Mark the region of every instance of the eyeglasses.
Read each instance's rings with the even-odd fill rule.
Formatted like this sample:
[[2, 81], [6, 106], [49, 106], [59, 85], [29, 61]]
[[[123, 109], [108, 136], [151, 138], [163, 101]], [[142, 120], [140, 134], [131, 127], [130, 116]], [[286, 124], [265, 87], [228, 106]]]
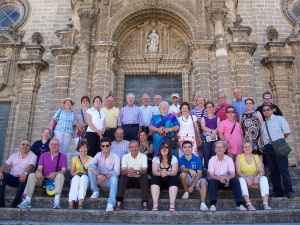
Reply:
[[269, 108], [266, 109], [263, 109], [263, 112], [270, 111], [272, 110]]
[[235, 111], [226, 111], [226, 113], [235, 113]]
[[271, 99], [271, 97], [264, 97], [264, 99]]
[[165, 150], [170, 148], [167, 146], [163, 146], [161, 149], [163, 150], [164, 149]]
[[102, 148], [107, 147], [107, 148], [111, 146], [109, 145], [101, 145]]
[[30, 146], [30, 144], [26, 144], [22, 143], [21, 145], [24, 146], [28, 146], [26, 147]]

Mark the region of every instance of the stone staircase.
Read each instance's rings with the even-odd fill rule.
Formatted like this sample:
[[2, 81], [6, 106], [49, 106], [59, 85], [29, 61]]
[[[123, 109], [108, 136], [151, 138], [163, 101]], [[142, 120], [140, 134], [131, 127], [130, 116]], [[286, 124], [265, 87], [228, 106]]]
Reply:
[[[239, 212], [235, 210], [235, 204], [232, 191], [226, 191], [222, 190], [218, 191], [218, 195], [217, 212], [213, 213], [209, 212], [201, 212], [199, 209], [200, 202], [199, 195], [196, 191], [190, 195], [190, 200], [182, 200], [181, 197], [183, 193], [182, 189], [179, 190], [176, 203], [177, 212], [168, 212], [168, 206], [169, 204], [167, 191], [162, 191], [159, 204], [159, 211], [141, 211], [141, 204], [140, 191], [136, 189], [127, 189], [124, 201], [124, 210], [120, 211], [108, 212], [105, 211], [109, 189], [101, 189], [99, 199], [90, 199], [91, 192], [88, 189], [84, 210], [72, 209], [68, 210], [68, 202], [69, 180], [66, 179], [65, 186], [62, 193], [61, 203], [62, 209], [52, 209], [53, 197], [44, 197], [44, 190], [37, 187], [32, 200], [32, 209], [0, 208], [0, 224], [50, 224], [54, 223], [61, 224], [67, 223], [71, 224], [82, 223], [119, 223], [138, 224], [142, 223], [149, 224], [193, 224], [198, 223], [209, 224], [228, 223], [226, 224], [250, 223], [300, 223], [300, 168], [291, 168], [290, 171], [292, 176], [295, 195], [295, 199], [289, 199], [285, 197], [270, 198], [269, 203], [273, 210], [267, 211], [262, 210], [262, 200], [260, 196], [258, 188], [250, 188], [250, 196], [252, 204], [256, 207], [256, 211]], [[6, 193], [6, 204], [9, 205], [14, 195], [15, 189], [8, 187]], [[205, 201], [209, 206], [209, 198]], [[151, 196], [149, 205], [152, 206]]]

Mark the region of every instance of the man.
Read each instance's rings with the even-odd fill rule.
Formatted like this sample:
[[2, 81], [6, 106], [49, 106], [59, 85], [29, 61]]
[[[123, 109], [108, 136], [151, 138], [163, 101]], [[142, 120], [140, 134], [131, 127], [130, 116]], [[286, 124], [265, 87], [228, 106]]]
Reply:
[[[270, 140], [275, 141], [281, 138], [287, 138], [291, 130], [287, 122], [284, 117], [280, 116], [274, 115], [272, 105], [263, 105], [263, 113], [266, 119], [262, 125], [262, 132], [266, 158], [270, 174], [270, 179], [272, 183], [273, 187], [273, 197], [283, 197], [284, 193], [288, 198], [294, 198], [292, 185], [288, 167], [288, 157], [278, 157], [275, 152]], [[270, 138], [267, 131], [266, 124], [270, 135]], [[281, 183], [281, 178], [282, 176], [283, 187]]]
[[[53, 138], [50, 142], [49, 146], [50, 148], [50, 152], [46, 152], [41, 155], [38, 163], [38, 167], [35, 173], [31, 173], [28, 177], [27, 184], [24, 193], [26, 197], [22, 202], [22, 203], [18, 205], [18, 208], [31, 208], [31, 199], [36, 185], [37, 186], [41, 186], [45, 178], [50, 179], [54, 179], [55, 187], [55, 196], [53, 204], [53, 209], [60, 209], [60, 198], [65, 178], [64, 175], [66, 173], [67, 165], [67, 159], [65, 154], [59, 152], [59, 147], [60, 147], [58, 139]], [[56, 170], [57, 167], [57, 172]]]
[[129, 141], [132, 140], [137, 140], [138, 138], [138, 133], [141, 129], [142, 125], [142, 117], [140, 111], [138, 107], [134, 105], [135, 99], [135, 95], [131, 93], [129, 93], [126, 98], [127, 104], [127, 106], [123, 107], [120, 112], [120, 115], [118, 121], [118, 126], [123, 128], [124, 132], [124, 139]]
[[237, 114], [237, 118], [240, 118], [240, 115], [246, 111], [246, 109], [245, 102], [243, 102], [247, 99], [242, 97], [242, 92], [241, 88], [237, 87], [235, 89], [234, 87], [233, 94], [235, 99], [236, 100], [232, 101], [231, 105], [235, 108]]
[[143, 94], [142, 99], [142, 101], [143, 105], [139, 107], [141, 113], [142, 119], [142, 128], [140, 129], [147, 131], [148, 135], [149, 133], [149, 125], [152, 118], [152, 106], [149, 105], [150, 99], [149, 95], [147, 94]]
[[215, 110], [215, 115], [219, 117], [220, 119], [220, 121], [222, 121], [226, 119], [227, 119], [226, 114], [226, 107], [230, 104], [227, 104], [226, 99], [226, 95], [222, 93], [221, 92], [218, 96], [218, 101], [219, 103]]
[[259, 111], [261, 114], [263, 118], [264, 121], [265, 119], [265, 117], [263, 113], [263, 106], [266, 105], [271, 105], [273, 109], [273, 113], [274, 115], [283, 116], [283, 114], [277, 105], [273, 104], [272, 101], [272, 94], [270, 92], [266, 92], [262, 95], [263, 103], [263, 104], [258, 107], [256, 111]]
[[106, 211], [113, 211], [113, 208], [116, 204], [116, 196], [118, 185], [118, 179], [120, 172], [120, 160], [119, 156], [114, 153], [110, 152], [111, 143], [110, 139], [106, 137], [101, 139], [100, 144], [102, 152], [97, 153], [95, 157], [91, 160], [88, 166], [89, 171], [88, 172], [92, 193], [93, 193], [91, 197], [93, 199], [99, 197], [99, 188], [97, 187], [97, 183], [101, 187], [109, 187], [110, 189], [109, 197], [107, 203]]
[[152, 107], [152, 115], [160, 115], [159, 105], [162, 101], [162, 97], [160, 95], [156, 95], [155, 94], [154, 99], [155, 106]]
[[224, 154], [226, 149], [226, 142], [222, 141], [216, 141], [215, 144], [215, 149], [216, 155], [212, 157], [209, 161], [208, 167], [208, 171], [210, 179], [209, 179], [208, 183], [210, 202], [210, 212], [216, 212], [217, 194], [217, 189], [232, 189], [234, 196], [236, 204], [236, 209], [240, 211], [248, 211], [243, 205], [243, 200], [240, 185], [238, 178], [235, 178], [235, 169], [233, 160], [228, 156]]
[[180, 110], [179, 98], [179, 94], [177, 93], [173, 93], [171, 96], [171, 100], [172, 104], [169, 108], [168, 114], [169, 113], [171, 113], [177, 116], [177, 117], [181, 115]]
[[180, 175], [180, 179], [182, 183], [185, 192], [182, 197], [182, 199], [188, 199], [189, 197], [189, 193], [192, 193], [195, 187], [200, 193], [200, 202], [201, 200], [200, 209], [202, 211], [208, 211], [208, 208], [205, 203], [206, 196], [207, 190], [207, 183], [205, 179], [206, 178], [201, 178], [202, 174], [202, 163], [199, 157], [195, 156], [192, 152], [192, 143], [189, 141], [184, 141], [182, 145], [182, 149], [184, 154], [179, 160], [179, 165], [182, 173]]
[[148, 210], [148, 189], [149, 191], [147, 172], [147, 156], [143, 154], [139, 153], [139, 145], [137, 141], [134, 140], [129, 143], [130, 153], [123, 156], [122, 161], [121, 173], [118, 190], [117, 197], [117, 203], [116, 210], [122, 210], [123, 206], [123, 200], [126, 188], [141, 188], [142, 198], [142, 210]]
[[113, 141], [115, 137], [114, 136], [115, 131], [118, 125], [118, 120], [120, 112], [120, 111], [118, 108], [114, 107], [115, 101], [114, 97], [112, 96], [108, 96], [106, 99], [106, 107], [102, 108], [101, 111], [105, 114], [105, 118], [106, 128], [103, 137], [108, 137]]
[[[11, 208], [16, 208], [20, 201], [24, 191], [26, 185], [28, 174], [34, 170], [37, 161], [37, 157], [34, 153], [30, 151], [30, 143], [28, 139], [23, 139], [20, 144], [20, 151], [11, 155], [0, 168], [0, 182], [1, 180], [0, 189], [0, 207], [5, 207], [5, 193], [6, 185], [17, 188], [17, 190], [14, 198], [10, 205]], [[9, 173], [3, 171], [10, 167], [11, 168]]]
[[111, 152], [112, 152], [118, 155], [120, 159], [121, 160], [124, 155], [129, 153], [129, 141], [123, 140], [124, 134], [124, 132], [122, 128], [117, 128], [115, 132], [115, 141], [112, 142], [111, 147]]

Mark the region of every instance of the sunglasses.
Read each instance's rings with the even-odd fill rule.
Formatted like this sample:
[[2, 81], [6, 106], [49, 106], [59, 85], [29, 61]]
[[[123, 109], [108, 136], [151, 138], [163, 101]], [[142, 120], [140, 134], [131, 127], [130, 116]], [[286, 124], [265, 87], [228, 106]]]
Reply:
[[270, 111], [272, 110], [269, 108], [266, 109], [263, 109], [263, 112]]
[[249, 104], [254, 104], [251, 102], [247, 102], [244, 104], [248, 105]]
[[24, 146], [28, 146], [26, 147], [30, 146], [30, 144], [26, 144], [22, 143], [21, 145]]
[[167, 146], [164, 146], [160, 149], [164, 150], [162, 149], [169, 149], [169, 147]]
[[102, 148], [107, 147], [107, 148], [111, 146], [109, 145], [101, 145]]
[[226, 111], [226, 113], [235, 113], [235, 111]]
[[264, 97], [264, 99], [272, 99], [269, 97]]

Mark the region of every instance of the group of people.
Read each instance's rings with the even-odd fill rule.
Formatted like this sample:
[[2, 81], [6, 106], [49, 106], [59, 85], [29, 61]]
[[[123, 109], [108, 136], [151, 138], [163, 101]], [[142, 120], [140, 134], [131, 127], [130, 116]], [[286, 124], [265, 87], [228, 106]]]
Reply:
[[[138, 107], [134, 104], [135, 96], [130, 92], [126, 97], [127, 105], [120, 110], [114, 106], [114, 96], [106, 97], [106, 106], [102, 108], [102, 97], [96, 96], [93, 100], [93, 107], [89, 108], [90, 99], [86, 95], [81, 98], [81, 109], [73, 112], [72, 107], [75, 103], [70, 97], [63, 100], [64, 108], [57, 110], [53, 117], [49, 128], [42, 129], [42, 139], [30, 146], [30, 140], [22, 139], [19, 152], [13, 154], [0, 168], [0, 208], [5, 206], [4, 195], [6, 184], [18, 188], [16, 195], [11, 203], [11, 207], [30, 208], [32, 195], [36, 186], [40, 186], [44, 180], [54, 179], [55, 193], [53, 208], [60, 209], [60, 197], [67, 169], [67, 158], [65, 154], [69, 148], [73, 136], [78, 154], [73, 157], [70, 172], [72, 177], [69, 195], [69, 208], [73, 209], [76, 203], [79, 210], [83, 208], [87, 189], [89, 185], [92, 192], [91, 199], [99, 198], [99, 190], [104, 187], [110, 188], [106, 211], [122, 210], [124, 196], [126, 188], [140, 188], [142, 197], [142, 210], [149, 210], [148, 199], [149, 182], [153, 203], [152, 210], [159, 210], [159, 196], [162, 189], [169, 189], [169, 210], [174, 212], [178, 188], [181, 181], [184, 191], [182, 199], [188, 199], [195, 188], [200, 194], [200, 210], [216, 212], [217, 189], [233, 189], [237, 210], [256, 210], [249, 198], [248, 186], [259, 186], [263, 202], [263, 209], [268, 210], [272, 208], [268, 205], [269, 187], [264, 170], [264, 161], [267, 163], [273, 188], [273, 196], [293, 198], [293, 190], [288, 168], [288, 158], [276, 156], [271, 142], [281, 138], [287, 138], [290, 132], [289, 126], [278, 107], [271, 103], [272, 95], [268, 92], [263, 94], [263, 104], [256, 109], [252, 98], [243, 98], [241, 88], [234, 88], [233, 93], [235, 100], [231, 104], [227, 104], [225, 94], [219, 94], [217, 108], [212, 101], [206, 101], [201, 95], [196, 99], [197, 106], [191, 110], [188, 102], [179, 103], [180, 97], [176, 92], [171, 95], [172, 106], [158, 95], [154, 96], [155, 106], [149, 106], [150, 98], [146, 93], [142, 97], [142, 106]], [[209, 190], [210, 208], [204, 203]], [[3, 172], [11, 166], [10, 173]], [[23, 192], [25, 197], [21, 203]], [[53, 131], [54, 137], [50, 141]], [[174, 147], [174, 140], [178, 142]], [[268, 125], [269, 131], [265, 130]]]

